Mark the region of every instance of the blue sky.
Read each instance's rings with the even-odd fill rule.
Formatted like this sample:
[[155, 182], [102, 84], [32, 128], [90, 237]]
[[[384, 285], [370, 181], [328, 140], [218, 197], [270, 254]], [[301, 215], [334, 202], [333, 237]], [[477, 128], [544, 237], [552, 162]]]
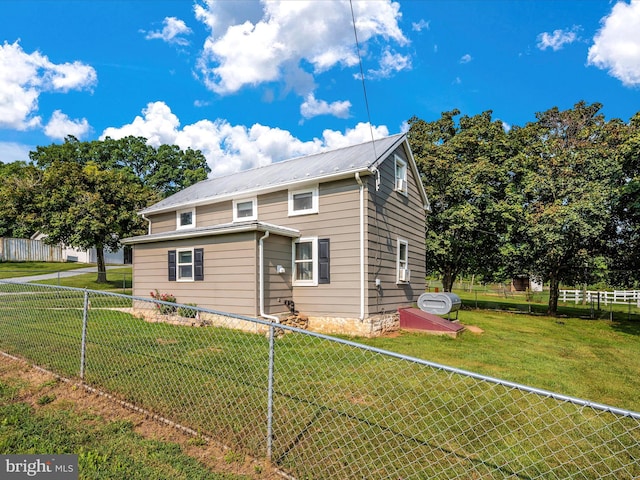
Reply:
[[[568, 109], [580, 100], [603, 103], [606, 117], [627, 120], [640, 109], [640, 0], [602, 1], [418, 0], [396, 1], [380, 0], [250, 1], [182, 0], [134, 1], [0, 0], [0, 161], [28, 160], [29, 149], [60, 142], [70, 133], [83, 141], [137, 134], [156, 146], [166, 143], [203, 150], [214, 176], [239, 170], [403, 131], [412, 115], [431, 122], [455, 107], [468, 116], [488, 110], [508, 128], [535, 120], [535, 114], [555, 106]], [[355, 17], [368, 109], [365, 99], [350, 7]]]

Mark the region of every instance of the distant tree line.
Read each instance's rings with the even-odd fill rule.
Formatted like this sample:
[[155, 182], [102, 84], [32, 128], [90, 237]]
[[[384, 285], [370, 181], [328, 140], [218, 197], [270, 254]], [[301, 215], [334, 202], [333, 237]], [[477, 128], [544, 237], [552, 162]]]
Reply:
[[16, 162], [9, 164], [0, 164], [0, 236], [29, 237], [37, 231], [46, 235], [46, 242], [84, 249], [97, 248], [98, 282], [107, 282], [103, 250], [115, 251], [121, 247], [120, 238], [146, 233], [146, 222], [136, 214], [139, 210], [173, 193], [206, 178], [210, 170], [202, 153], [193, 149], [182, 150], [174, 145], [162, 145], [157, 148], [148, 145], [145, 138], [131, 136], [116, 140], [110, 138], [100, 141], [82, 142], [70, 135], [63, 143], [40, 147], [29, 153], [31, 162]]
[[[640, 134], [640, 111], [626, 123], [618, 119], [606, 120], [601, 112], [602, 104], [579, 102], [571, 109], [563, 111], [555, 108], [536, 114], [536, 121], [505, 131], [502, 122], [493, 119], [491, 110], [472, 117], [463, 115], [457, 110], [443, 113], [437, 121], [427, 122], [416, 117], [410, 119], [409, 139], [433, 211], [428, 215], [426, 232], [427, 270], [441, 277], [445, 291], [450, 291], [455, 280], [462, 275], [478, 275], [487, 281], [508, 279], [518, 274], [528, 274], [550, 283], [549, 314], [557, 313], [559, 284], [591, 283], [600, 280], [614, 286], [637, 287], [640, 281]], [[607, 278], [594, 278], [596, 273]]]

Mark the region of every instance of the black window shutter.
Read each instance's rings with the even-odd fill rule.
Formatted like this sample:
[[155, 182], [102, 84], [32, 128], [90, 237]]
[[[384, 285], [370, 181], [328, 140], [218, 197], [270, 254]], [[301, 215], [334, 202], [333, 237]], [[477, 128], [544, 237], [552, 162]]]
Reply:
[[194, 249], [194, 281], [204, 281], [204, 252], [202, 248]]
[[330, 239], [318, 239], [318, 284], [326, 284], [330, 283]]
[[176, 250], [171, 250], [169, 251], [168, 252], [168, 280], [171, 281], [176, 281], [176, 275], [177, 271], [176, 266]]

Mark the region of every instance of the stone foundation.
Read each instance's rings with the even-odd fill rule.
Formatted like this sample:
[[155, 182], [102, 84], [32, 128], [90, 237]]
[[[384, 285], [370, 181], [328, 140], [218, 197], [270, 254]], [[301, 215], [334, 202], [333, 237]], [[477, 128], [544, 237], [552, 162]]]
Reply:
[[[397, 312], [369, 316], [363, 320], [356, 318], [326, 317], [314, 316], [310, 317], [300, 314], [283, 314], [279, 316], [281, 324], [325, 334], [337, 334], [353, 336], [374, 337], [399, 330], [400, 326], [399, 316]], [[235, 329], [252, 333], [264, 334], [268, 332], [268, 325], [259, 324], [223, 315], [201, 312], [194, 318], [181, 317], [175, 313], [167, 315], [154, 308], [134, 308], [129, 310], [132, 315], [150, 322], [160, 322], [193, 327], [215, 326]]]
[[309, 317], [309, 325], [308, 329], [316, 332], [330, 334], [338, 334], [354, 336], [373, 337], [379, 336], [389, 332], [397, 331], [400, 327], [399, 316], [397, 312], [371, 316], [361, 320], [357, 318], [317, 317]]

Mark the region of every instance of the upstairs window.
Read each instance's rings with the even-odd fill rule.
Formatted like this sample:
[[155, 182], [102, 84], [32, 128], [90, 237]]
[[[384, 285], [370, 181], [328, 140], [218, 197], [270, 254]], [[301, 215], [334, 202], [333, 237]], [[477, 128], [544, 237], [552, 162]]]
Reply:
[[394, 190], [406, 195], [408, 190], [407, 189], [407, 163], [403, 160], [397, 155], [394, 155], [395, 163], [395, 181]]
[[318, 187], [316, 186], [311, 188], [302, 190], [293, 191], [289, 191], [289, 216], [318, 213]]
[[236, 222], [244, 221], [257, 220], [257, 201], [254, 197], [253, 199], [235, 200], [233, 202], [233, 221]]
[[195, 228], [195, 209], [189, 209], [187, 210], [182, 210], [177, 212], [176, 225], [177, 223], [177, 229], [182, 229]]

